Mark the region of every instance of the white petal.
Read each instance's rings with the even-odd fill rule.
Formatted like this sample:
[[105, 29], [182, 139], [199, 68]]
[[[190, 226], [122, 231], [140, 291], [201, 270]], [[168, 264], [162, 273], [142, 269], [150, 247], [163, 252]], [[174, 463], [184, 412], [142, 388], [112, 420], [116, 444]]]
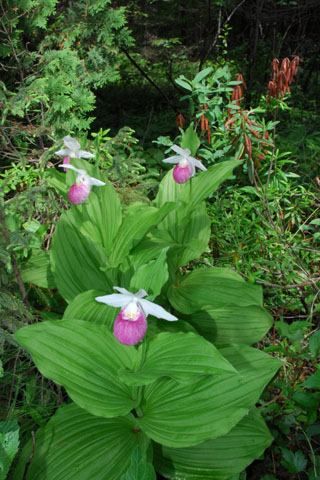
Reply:
[[148, 296], [148, 294], [144, 289], [140, 289], [135, 295], [135, 297], [139, 298], [140, 299], [146, 296]]
[[97, 179], [93, 177], [88, 176], [90, 186], [91, 185], [98, 186], [102, 186], [106, 185], [106, 183]]
[[171, 321], [175, 321], [179, 319], [169, 313], [162, 307], [154, 303], [144, 299], [139, 299], [139, 303], [144, 311], [146, 315], [150, 314], [158, 318], [167, 319], [165, 320]]
[[192, 177], [195, 176], [196, 170], [195, 171], [195, 167], [193, 163], [194, 162], [189, 161], [190, 159], [189, 157], [188, 162], [191, 168], [192, 175], [191, 175]]
[[73, 170], [82, 175], [87, 175], [86, 171], [81, 169], [77, 169], [77, 168], [70, 164], [61, 164], [57, 167], [68, 169], [69, 169]]
[[190, 162], [191, 163], [198, 168], [204, 171], [206, 171], [207, 170], [205, 166], [201, 163], [202, 162], [192, 157], [188, 157], [190, 158], [188, 159]]
[[171, 146], [173, 147], [169, 147], [172, 149], [177, 153], [182, 156], [189, 156], [191, 152], [188, 148], [184, 149], [176, 145]]
[[109, 295], [96, 297], [95, 300], [99, 302], [104, 303], [110, 306], [115, 307], [124, 307], [128, 305], [132, 300], [132, 295], [118, 294], [111, 294]]
[[54, 153], [56, 154], [56, 155], [65, 157], [66, 156], [70, 156], [71, 152], [70, 149], [64, 149], [60, 150]]
[[90, 153], [89, 152], [80, 150], [78, 153], [79, 158], [94, 158], [95, 155]]
[[114, 285], [113, 289], [118, 291], [119, 292], [123, 294], [130, 295], [133, 297], [134, 297], [134, 294], [133, 294], [124, 288], [115, 286]]
[[64, 145], [71, 150], [76, 151], [80, 149], [80, 145], [78, 141], [70, 136], [68, 135], [69, 136], [65, 136], [63, 140], [64, 141]]
[[165, 159], [162, 161], [165, 163], [177, 164], [178, 163], [182, 160], [182, 157], [177, 155], [173, 156], [172, 156]]

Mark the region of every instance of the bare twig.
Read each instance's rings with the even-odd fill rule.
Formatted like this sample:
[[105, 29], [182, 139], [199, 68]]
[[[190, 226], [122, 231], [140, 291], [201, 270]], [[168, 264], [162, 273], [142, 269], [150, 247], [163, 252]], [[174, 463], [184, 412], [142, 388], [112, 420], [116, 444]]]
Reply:
[[144, 77], [160, 94], [166, 101], [174, 110], [174, 111], [179, 112], [179, 108], [175, 106], [162, 90], [160, 88], [150, 77], [137, 63], [125, 48], [121, 47], [122, 52], [125, 54], [130, 61]]
[[243, 4], [246, 0], [242, 0], [232, 11], [228, 16], [221, 26], [221, 18], [222, 16], [221, 9], [219, 9], [218, 20], [218, 25], [216, 33], [214, 38], [211, 44], [206, 53], [200, 61], [199, 67], [199, 71], [201, 70], [204, 63], [208, 57], [210, 53], [215, 46], [217, 42], [222, 29], [231, 19], [235, 13]]

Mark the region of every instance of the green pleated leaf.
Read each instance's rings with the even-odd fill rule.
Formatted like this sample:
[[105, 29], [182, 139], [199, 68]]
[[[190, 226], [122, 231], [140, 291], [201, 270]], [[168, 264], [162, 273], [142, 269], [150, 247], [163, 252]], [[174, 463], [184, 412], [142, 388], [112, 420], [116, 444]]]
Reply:
[[198, 310], [202, 309], [204, 305], [214, 308], [220, 308], [229, 305], [247, 306], [250, 305], [262, 305], [262, 290], [260, 286], [252, 285], [247, 282], [239, 275], [230, 269], [214, 267], [212, 268], [199, 268], [180, 278], [176, 285], [171, 286], [168, 290], [168, 297], [171, 304], [179, 311], [186, 314], [194, 313]]
[[163, 378], [145, 387], [143, 403], [141, 407], [143, 415], [138, 419], [140, 426], [153, 440], [164, 445], [174, 447], [182, 447], [194, 445], [209, 439], [220, 437], [227, 434], [248, 412], [257, 401], [265, 386], [269, 382], [280, 366], [281, 362], [263, 352], [244, 345], [234, 345], [220, 350], [221, 354], [236, 368], [239, 374], [224, 373], [220, 376], [212, 375], [204, 377], [197, 382], [186, 385], [179, 384], [174, 381]]
[[72, 214], [70, 211], [63, 214], [59, 220], [52, 241], [52, 269], [57, 286], [62, 296], [69, 302], [77, 295], [82, 292], [92, 289], [112, 291], [112, 287], [111, 282], [106, 272], [101, 270], [106, 261], [105, 255], [102, 247], [98, 243], [91, 240], [86, 236], [81, 234], [74, 222]]
[[23, 282], [31, 283], [43, 288], [48, 288], [52, 289], [56, 288], [56, 286], [53, 274], [51, 270], [50, 257], [49, 251], [45, 250], [34, 250], [31, 256], [25, 264], [24, 263], [20, 269], [21, 274]]
[[117, 375], [118, 369], [133, 368], [136, 357], [136, 350], [132, 347], [127, 347], [120, 344], [106, 326], [93, 324], [89, 322], [68, 319], [56, 322], [45, 322], [22, 328], [14, 335], [20, 344], [30, 352], [35, 363], [43, 375], [64, 386], [70, 396], [78, 405], [94, 415], [112, 417], [128, 413], [135, 405], [131, 389], [119, 380]]
[[[24, 449], [14, 475], [14, 480], [119, 480], [122, 474], [126, 472], [130, 464], [132, 453], [137, 446], [146, 442], [142, 433], [137, 431], [135, 418], [130, 414], [125, 416], [109, 419], [91, 415], [74, 404], [61, 407], [44, 428], [39, 429], [36, 433], [35, 449], [31, 463], [27, 465], [32, 451], [32, 442], [28, 443]], [[25, 468], [28, 474], [24, 477]]]
[[152, 464], [143, 459], [143, 450], [141, 446], [137, 446], [133, 452], [131, 458], [131, 464], [126, 474], [121, 477], [121, 480], [156, 480], [156, 474]]
[[199, 147], [200, 143], [199, 137], [198, 136], [194, 129], [194, 125], [193, 122], [192, 122], [183, 134], [181, 140], [181, 148], [185, 149], [188, 148], [191, 152], [191, 156], [193, 156], [194, 157]]
[[174, 241], [170, 233], [165, 230], [153, 230], [140, 242], [133, 248], [130, 254], [130, 261], [134, 264], [136, 268], [152, 260], [157, 258], [163, 250], [169, 247], [179, 247], [180, 245]]
[[[89, 175], [106, 183], [106, 185], [99, 187], [93, 186], [88, 198], [83, 204], [77, 205], [72, 204], [71, 209], [77, 225], [81, 233], [87, 235], [92, 241], [100, 243], [104, 248], [108, 256], [113, 247], [114, 240], [120, 226], [122, 220], [120, 200], [113, 186], [107, 179], [105, 175], [99, 171], [97, 167], [82, 159], [72, 159], [71, 163], [78, 168], [85, 169]], [[69, 169], [66, 175], [69, 188], [75, 181], [77, 173]]]
[[0, 479], [4, 480], [10, 468], [12, 462], [18, 450], [19, 446], [19, 426], [16, 420], [12, 421], [6, 421], [0, 422]]
[[175, 204], [171, 202], [164, 205], [160, 208], [156, 208], [146, 204], [138, 205], [134, 204], [129, 207], [128, 208], [117, 235], [117, 239], [112, 252], [109, 258], [109, 262], [111, 266], [116, 266], [120, 264], [125, 256], [129, 254], [131, 249], [142, 240], [142, 239], [150, 230], [158, 225], [161, 221], [175, 206]]
[[96, 301], [96, 297], [105, 295], [109, 293], [115, 293], [112, 291], [106, 293], [106, 291], [93, 290], [89, 290], [76, 296], [68, 306], [64, 313], [63, 319], [78, 319], [98, 324], [105, 325], [112, 331], [113, 324], [119, 309], [107, 305]]
[[203, 306], [203, 310], [194, 313], [188, 317], [188, 321], [195, 327], [197, 331], [207, 339], [215, 344], [227, 344], [234, 343], [251, 345], [259, 341], [268, 331], [272, 327], [273, 319], [266, 309], [258, 305], [241, 306], [235, 305], [227, 305], [220, 308], [214, 308]]
[[[163, 376], [168, 376], [179, 382], [192, 382], [198, 380], [201, 375], [218, 375], [225, 371], [233, 373], [237, 373], [235, 369], [221, 354], [212, 344], [201, 337], [193, 333], [166, 333], [164, 332], [150, 339], [147, 345], [147, 352], [145, 360], [141, 368], [137, 372], [119, 371], [120, 379], [129, 385], [136, 386], [148, 384]], [[140, 345], [140, 352], [142, 348]]]
[[155, 317], [148, 317], [148, 329], [146, 335], [146, 339], [149, 339], [160, 333], [166, 332], [173, 333], [186, 333], [191, 332], [197, 334], [197, 330], [189, 323], [181, 320], [171, 322], [160, 319], [156, 319]]
[[230, 177], [234, 169], [241, 165], [242, 161], [231, 160], [229, 161], [219, 163], [208, 168], [206, 172], [202, 172], [194, 177], [192, 179], [192, 194], [191, 199], [187, 191], [183, 191], [180, 200], [188, 203], [190, 210], [196, 207], [198, 203], [204, 200], [214, 193], [214, 192], [220, 185], [222, 183]]
[[168, 279], [168, 272], [167, 259], [166, 255], [168, 250], [168, 246], [167, 248], [163, 249], [156, 260], [151, 261], [146, 264], [139, 267], [134, 274], [131, 279], [130, 287], [130, 291], [135, 292], [141, 289], [146, 290], [149, 295], [148, 298], [151, 302], [160, 294], [162, 287]]
[[199, 257], [207, 248], [211, 233], [211, 225], [209, 217], [207, 213], [205, 204], [204, 202], [199, 205], [197, 209], [185, 218], [182, 224], [179, 225], [180, 229], [180, 239], [176, 238], [175, 239], [185, 246], [182, 251], [176, 268], [186, 265], [189, 261]]
[[259, 458], [272, 441], [272, 437], [261, 415], [255, 409], [240, 421], [227, 435], [211, 440], [205, 442], [195, 446], [186, 448], [171, 448], [155, 444], [154, 447], [154, 461], [156, 470], [166, 478], [173, 480], [226, 480], [242, 471], [255, 459]]

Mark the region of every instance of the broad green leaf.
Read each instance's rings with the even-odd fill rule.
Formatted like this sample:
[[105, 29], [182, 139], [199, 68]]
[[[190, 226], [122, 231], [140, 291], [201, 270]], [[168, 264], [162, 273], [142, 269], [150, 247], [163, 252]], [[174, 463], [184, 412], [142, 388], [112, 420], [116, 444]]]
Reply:
[[176, 285], [172, 285], [168, 290], [168, 297], [170, 302], [174, 308], [182, 313], [189, 314], [193, 313], [201, 309], [205, 306], [216, 309], [234, 305], [240, 306], [258, 305], [262, 305], [262, 290], [260, 286], [252, 285], [247, 282], [239, 275], [230, 269], [224, 268], [214, 267], [212, 268], [199, 268], [184, 276], [180, 276]]
[[259, 458], [272, 441], [272, 437], [263, 419], [258, 411], [254, 410], [247, 415], [226, 435], [188, 448], [171, 448], [155, 444], [154, 447], [154, 461], [156, 470], [168, 479], [201, 480], [225, 480], [245, 469], [253, 460]]
[[112, 286], [110, 280], [106, 272], [102, 271], [101, 268], [105, 264], [106, 260], [102, 247], [97, 243], [92, 241], [86, 236], [81, 234], [74, 222], [70, 211], [63, 214], [59, 220], [52, 241], [52, 269], [57, 286], [62, 296], [69, 302], [77, 295], [82, 292], [92, 289], [112, 291]]
[[19, 446], [19, 428], [18, 424], [16, 420], [12, 421], [6, 421], [0, 422], [0, 480], [4, 480], [8, 472], [12, 462], [18, 450]]
[[126, 255], [128, 255], [133, 247], [142, 240], [142, 239], [152, 228], [156, 227], [167, 214], [175, 207], [175, 203], [168, 203], [159, 209], [145, 204], [139, 205], [134, 204], [129, 207], [118, 232], [117, 239], [112, 252], [109, 258], [110, 265], [115, 267], [121, 263]]
[[276, 359], [260, 351], [244, 345], [234, 345], [220, 349], [220, 353], [236, 368], [239, 374], [224, 373], [220, 376], [212, 375], [206, 376], [191, 384], [185, 385], [179, 384], [174, 381], [163, 378], [145, 387], [143, 401], [141, 405], [142, 415], [138, 420], [141, 427], [146, 434], [157, 443], [172, 447], [183, 447], [195, 445], [201, 442], [226, 435], [248, 412], [257, 401], [264, 388], [279, 368], [281, 363]]
[[143, 459], [142, 448], [141, 446], [137, 446], [133, 452], [131, 458], [131, 463], [129, 468], [125, 474], [121, 478], [121, 480], [156, 480], [156, 474], [152, 464], [148, 462]]
[[187, 129], [183, 134], [181, 140], [181, 148], [185, 149], [188, 148], [191, 152], [191, 156], [193, 156], [194, 157], [200, 145], [200, 141], [198, 136], [194, 129], [194, 125], [192, 122]]
[[227, 344], [234, 343], [251, 345], [259, 341], [268, 331], [271, 327], [273, 322], [273, 318], [264, 307], [257, 305], [240, 306], [236, 305], [227, 305], [217, 308], [203, 306], [203, 310], [194, 313], [186, 318], [195, 327], [197, 331], [207, 339], [215, 344]]
[[175, 79], [175, 83], [176, 83], [183, 88], [191, 92], [192, 92], [192, 88], [190, 84], [188, 83], [187, 82], [184, 76], [182, 76], [182, 78]]
[[148, 329], [146, 335], [146, 339], [149, 339], [160, 333], [167, 332], [176, 334], [177, 333], [186, 333], [191, 332], [197, 334], [196, 329], [189, 323], [182, 320], [170, 322], [162, 319], [157, 319], [154, 317], [148, 317]]
[[211, 233], [211, 225], [209, 217], [206, 210], [205, 202], [203, 202], [196, 211], [192, 212], [185, 220], [181, 226], [180, 224], [180, 230], [182, 234], [181, 243], [186, 246], [183, 250], [180, 256], [178, 265], [175, 267], [184, 266], [190, 261], [201, 256], [201, 255], [207, 248]]
[[212, 67], [209, 67], [201, 71], [194, 77], [193, 82], [193, 83], [197, 83], [200, 82], [212, 72]]
[[222, 183], [230, 177], [234, 169], [242, 164], [242, 161], [235, 161], [233, 160], [219, 163], [208, 168], [207, 171], [199, 173], [191, 179], [191, 196], [186, 189], [182, 191], [181, 196], [178, 200], [184, 202], [188, 205], [189, 210], [191, 210], [197, 206], [200, 202], [206, 199], [213, 194]]
[[285, 467], [290, 473], [295, 474], [299, 472], [304, 472], [307, 465], [307, 461], [304, 455], [301, 450], [294, 452], [291, 451], [286, 448], [281, 448], [281, 450], [284, 460], [281, 460], [281, 464], [285, 466]]
[[56, 288], [56, 286], [53, 274], [51, 270], [50, 257], [49, 251], [45, 250], [34, 250], [31, 256], [28, 260], [20, 269], [21, 276], [24, 282], [31, 283], [43, 288], [48, 288], [52, 289]]
[[151, 232], [140, 242], [133, 248], [130, 254], [130, 259], [133, 265], [137, 268], [142, 265], [143, 265], [151, 260], [156, 259], [160, 255], [163, 250], [169, 247], [179, 246], [172, 238], [168, 231], [162, 230], [154, 230]]
[[118, 309], [96, 301], [95, 298], [104, 295], [114, 293], [114, 291], [109, 292], [96, 290], [88, 290], [88, 291], [81, 293], [75, 297], [65, 310], [63, 319], [78, 319], [98, 324], [105, 325], [112, 331], [114, 321], [120, 309]]
[[68, 394], [78, 405], [94, 415], [109, 417], [126, 414], [135, 407], [136, 402], [130, 388], [118, 380], [117, 373], [119, 369], [128, 368], [133, 368], [136, 357], [136, 350], [132, 347], [126, 347], [120, 344], [106, 326], [93, 324], [85, 321], [68, 319], [57, 322], [45, 322], [22, 328], [14, 335], [20, 344], [30, 352], [35, 363], [43, 375], [64, 386]]
[[[89, 175], [100, 180], [105, 182], [106, 186], [96, 187], [93, 186], [88, 198], [83, 204], [77, 205], [71, 205], [71, 209], [77, 225], [81, 233], [88, 235], [92, 241], [100, 243], [104, 248], [107, 255], [111, 252], [115, 238], [122, 221], [120, 201], [118, 196], [112, 184], [107, 180], [106, 176], [99, 171], [97, 167], [92, 165], [83, 159], [75, 159], [71, 162], [78, 168], [85, 169]], [[70, 186], [74, 183], [77, 174], [68, 169], [67, 178]]]
[[[145, 360], [141, 368], [135, 372], [125, 371], [119, 371], [120, 378], [129, 385], [135, 386], [149, 384], [162, 376], [168, 376], [181, 383], [197, 381], [202, 375], [219, 375], [225, 372], [237, 373], [235, 369], [210, 342], [208, 342], [200, 336], [193, 333], [162, 333], [150, 339], [147, 345], [147, 352]], [[140, 351], [142, 350], [142, 346], [140, 346]]]
[[316, 332], [310, 337], [309, 342], [309, 349], [313, 356], [314, 355], [316, 357], [320, 356], [320, 330], [319, 330]]
[[36, 431], [36, 443], [34, 454], [25, 478], [23, 474], [32, 450], [32, 442], [28, 443], [24, 449], [14, 475], [15, 480], [117, 480], [126, 472], [130, 464], [131, 454], [138, 445], [146, 443], [143, 434], [137, 430], [135, 418], [130, 414], [123, 416], [109, 419], [91, 415], [74, 404], [70, 404], [61, 407], [51, 419], [46, 426]]
[[320, 370], [318, 370], [313, 374], [305, 381], [300, 385], [302, 385], [308, 388], [312, 389], [316, 389], [320, 390]]
[[149, 262], [146, 264], [138, 268], [131, 279], [130, 291], [135, 292], [141, 289], [146, 290], [149, 295], [148, 298], [151, 302], [160, 294], [162, 287], [168, 279], [167, 254], [168, 247], [163, 249], [157, 259]]

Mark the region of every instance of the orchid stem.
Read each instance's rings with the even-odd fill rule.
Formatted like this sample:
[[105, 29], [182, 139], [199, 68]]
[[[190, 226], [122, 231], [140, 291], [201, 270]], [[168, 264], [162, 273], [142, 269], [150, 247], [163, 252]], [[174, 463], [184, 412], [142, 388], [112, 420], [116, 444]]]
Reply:
[[147, 343], [145, 339], [145, 338], [142, 339], [141, 350], [141, 357], [137, 368], [136, 371], [139, 371], [141, 368], [146, 358], [147, 348]]
[[[137, 407], [135, 407], [135, 411], [137, 415], [137, 417], [141, 417], [144, 415], [140, 406], [142, 398], [142, 395], [144, 388], [143, 384], [142, 386], [134, 387], [133, 391], [134, 393], [134, 398], [137, 402]], [[146, 358], [147, 348], [147, 343], [145, 339], [142, 340], [141, 349], [141, 355], [139, 363], [137, 367], [136, 372], [140, 370], [144, 363]]]

